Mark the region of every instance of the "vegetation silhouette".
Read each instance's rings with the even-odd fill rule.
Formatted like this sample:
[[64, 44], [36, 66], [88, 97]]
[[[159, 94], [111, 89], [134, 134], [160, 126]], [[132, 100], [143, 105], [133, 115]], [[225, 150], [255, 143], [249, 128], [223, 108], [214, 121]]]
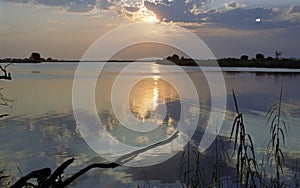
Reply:
[[0, 59], [0, 63], [33, 63], [50, 62], [58, 62], [63, 61], [65, 60], [60, 60], [49, 57], [45, 59], [45, 58], [42, 57], [40, 53], [36, 52], [32, 52], [29, 57], [25, 58], [6, 58]]
[[[155, 63], [166, 65], [190, 66], [199, 66], [208, 67], [215, 66], [215, 63], [211, 63], [217, 61], [220, 67], [244, 67], [267, 68], [281, 68], [300, 69], [300, 59], [292, 58], [281, 58], [282, 52], [275, 51], [275, 57], [270, 57], [270, 56], [266, 58], [263, 53], [257, 53], [254, 58], [249, 58], [249, 55], [244, 54], [239, 58], [234, 58], [230, 57], [217, 59], [206, 59], [208, 60], [200, 59], [195, 59], [184, 57], [180, 57], [176, 54], [174, 54], [165, 58], [161, 59], [153, 60], [157, 62]], [[8, 58], [0, 59], [0, 63], [30, 63], [53, 62], [80, 62], [80, 60], [61, 60], [49, 57], [44, 59], [38, 52], [32, 52], [28, 58]], [[109, 60], [93, 60], [91, 61], [104, 62], [131, 62], [136, 60], [115, 60], [111, 59]]]
[[[97, 168], [114, 168], [122, 165], [132, 160], [136, 157], [141, 153], [145, 152], [153, 148], [161, 146], [171, 142], [173, 140], [179, 136], [179, 131], [177, 131], [167, 139], [156, 143], [146, 147], [127, 154], [117, 159], [116, 162], [102, 163], [95, 163], [88, 166], [80, 170], [74, 174], [70, 178], [63, 179], [63, 175], [64, 171], [67, 167], [73, 163], [74, 157], [68, 160], [63, 163], [52, 173], [50, 168], [45, 168], [33, 171], [26, 175], [22, 177], [11, 186], [11, 188], [34, 187], [41, 187], [45, 188], [49, 187], [54, 188], [61, 188], [67, 186], [79, 177], [87, 172], [92, 169]], [[32, 184], [34, 183], [28, 182], [32, 179], [37, 179], [37, 185]]]
[[159, 64], [168, 65], [189, 66], [200, 66], [207, 67], [216, 66], [211, 62], [213, 61], [217, 61], [220, 67], [244, 67], [267, 68], [282, 68], [299, 69], [300, 67], [300, 59], [290, 58], [280, 58], [282, 54], [282, 52], [280, 52], [276, 51], [275, 54], [276, 58], [270, 57], [265, 58], [264, 54], [260, 53], [255, 54], [255, 58], [249, 59], [249, 56], [244, 54], [239, 58], [231, 58], [231, 57], [214, 60], [210, 59], [206, 60], [202, 60], [183, 57], [179, 58], [178, 54], [174, 54], [165, 58], [162, 60], [157, 60], [155, 61]]

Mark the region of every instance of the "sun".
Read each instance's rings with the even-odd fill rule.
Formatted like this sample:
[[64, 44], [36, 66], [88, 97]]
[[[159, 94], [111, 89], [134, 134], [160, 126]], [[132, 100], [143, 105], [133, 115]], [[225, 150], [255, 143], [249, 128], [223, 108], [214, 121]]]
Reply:
[[143, 22], [152, 23], [158, 23], [160, 20], [156, 17], [155, 13], [154, 15], [147, 15], [143, 16], [142, 20]]

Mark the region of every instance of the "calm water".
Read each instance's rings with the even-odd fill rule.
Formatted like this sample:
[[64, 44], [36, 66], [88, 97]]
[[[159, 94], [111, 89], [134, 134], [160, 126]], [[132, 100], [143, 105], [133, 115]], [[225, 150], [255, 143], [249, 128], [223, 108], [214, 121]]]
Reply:
[[[17, 178], [21, 176], [18, 168], [25, 174], [35, 169], [49, 167], [53, 169], [66, 160], [72, 157], [76, 159], [73, 165], [68, 168], [65, 174], [71, 174], [90, 163], [106, 161], [93, 151], [83, 139], [76, 125], [73, 114], [72, 103], [72, 85], [77, 63], [43, 63], [41, 64], [15, 64], [9, 68], [14, 80], [0, 82], [1, 93], [7, 97], [15, 100], [13, 107], [0, 106], [0, 114], [8, 113], [8, 116], [0, 120], [0, 170], [5, 169], [7, 173]], [[199, 122], [192, 142], [196, 148], [201, 138], [210, 110], [210, 95], [207, 84], [200, 70], [194, 67], [183, 67], [184, 71], [192, 78], [199, 96], [200, 106], [195, 106], [189, 90], [184, 90], [186, 83], [178, 81], [172, 85], [162, 79], [163, 75], [169, 79], [179, 80], [184, 78], [181, 72], [172, 66], [154, 64], [150, 63], [143, 63], [117, 77], [125, 67], [127, 63], [112, 63], [104, 67], [102, 74], [98, 78], [95, 93], [96, 108], [105, 128], [114, 138], [123, 143], [134, 146], [146, 146], [167, 138], [176, 130], [177, 122], [181, 120], [188, 126], [193, 123], [193, 117], [199, 117]], [[300, 73], [289, 70], [281, 70], [263, 69], [259, 72], [252, 69], [246, 69], [226, 68], [223, 74], [228, 92], [226, 114], [221, 130], [220, 135], [228, 137], [230, 133], [230, 128], [235, 116], [231, 91], [232, 87], [237, 94], [239, 106], [244, 117], [247, 130], [253, 138], [258, 156], [262, 159], [269, 137], [269, 127], [266, 123], [266, 112], [279, 98], [280, 88], [283, 87], [283, 102], [289, 110], [288, 118], [289, 128], [285, 149], [287, 178], [293, 176], [292, 168], [300, 155], [300, 86]], [[179, 153], [162, 164], [141, 168], [118, 167], [112, 170], [102, 169], [94, 170], [81, 177], [72, 184], [75, 187], [84, 187], [88, 186], [99, 187], [150, 187], [182, 187], [180, 175], [181, 164], [179, 162], [181, 157]], [[141, 122], [161, 124], [149, 134], [131, 131], [123, 126], [114, 113], [110, 99], [114, 82], [119, 78], [125, 83], [130, 83], [131, 79], [138, 76], [143, 78], [131, 87], [131, 91], [127, 99], [132, 116]], [[211, 148], [202, 157], [203, 167], [209, 171], [213, 162]], [[80, 73], [87, 84], [98, 73], [87, 65], [86, 70]], [[184, 150], [178, 142], [175, 148], [169, 151], [156, 151], [163, 155]], [[175, 86], [183, 88], [185, 99], [181, 98], [176, 90]], [[120, 116], [128, 113], [119, 105]], [[227, 176], [231, 176], [232, 168], [228, 164]], [[119, 91], [124, 91], [128, 85], [120, 86]], [[180, 110], [188, 113], [180, 118]], [[153, 70], [153, 74], [144, 73], [144, 70]], [[210, 70], [209, 74], [219, 74], [213, 70]], [[184, 100], [187, 106], [181, 104], [179, 100]], [[149, 152], [150, 157], [157, 154]], [[167, 111], [168, 116], [162, 116]], [[106, 142], [104, 136], [101, 141]]]

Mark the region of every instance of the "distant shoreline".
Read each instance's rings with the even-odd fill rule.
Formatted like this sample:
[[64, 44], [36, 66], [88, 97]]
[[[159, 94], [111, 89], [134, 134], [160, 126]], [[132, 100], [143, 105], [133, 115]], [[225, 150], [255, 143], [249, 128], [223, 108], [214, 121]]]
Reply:
[[[167, 60], [136, 60], [137, 61], [140, 62], [150, 62], [152, 61], [159, 65], [166, 65], [170, 66], [174, 65], [181, 66], [188, 66], [193, 67], [191, 66], [210, 67], [217, 67], [216, 62], [218, 63], [219, 67], [226, 68], [271, 68], [296, 69], [300, 69], [300, 60], [293, 60], [289, 59], [279, 60], [277, 62], [273, 62], [263, 61], [258, 62], [254, 60], [249, 60], [245, 62], [238, 60], [228, 60], [221, 59], [217, 60], [193, 60], [185, 61], [171, 62]], [[107, 60], [109, 61], [101, 60], [87, 60], [83, 61], [77, 60], [59, 60], [55, 61], [51, 61], [33, 62], [6, 62], [0, 61], [0, 63], [5, 64], [9, 63], [20, 64], [30, 64], [51, 63], [66, 63], [93, 62], [135, 62], [135, 61], [135, 60]]]
[[224, 68], [228, 67], [241, 68], [275, 68], [296, 69], [300, 69], [300, 60], [298, 59], [289, 59], [285, 58], [281, 59], [259, 59], [261, 60], [254, 59], [248, 60], [244, 60], [233, 58], [224, 58], [226, 59], [210, 60], [199, 60], [187, 59], [183, 59], [171, 60], [173, 59], [156, 60], [156, 64], [167, 65], [188, 66], [212, 67], [216, 67], [216, 62], [219, 66], [220, 67], [224, 67]]
[[180, 58], [176, 55], [171, 56], [173, 57], [168, 57], [164, 59], [150, 60], [125, 60], [127, 59], [121, 60], [61, 60], [49, 58], [45, 59], [41, 58], [37, 60], [33, 60], [29, 58], [21, 59], [14, 58], [12, 59], [10, 58], [0, 59], [0, 63], [28, 64], [51, 63], [60, 63], [83, 62], [136, 62], [134, 61], [143, 62], [148, 62], [152, 61], [157, 63], [155, 64], [166, 65], [189, 66], [216, 67], [216, 63], [218, 63], [219, 67], [225, 67], [248, 68], [277, 68], [296, 69], [300, 69], [300, 59], [290, 58], [274, 58], [270, 57], [266, 58], [262, 57], [253, 59], [243, 58], [243, 55], [240, 59], [236, 58], [225, 58], [214, 60], [195, 60], [190, 58], [186, 58], [182, 57]]
[[13, 61], [6, 61], [0, 60], [0, 63], [5, 63], [22, 64], [31, 64], [48, 63], [65, 63], [82, 62], [136, 62], [134, 61], [144, 62], [157, 61], [155, 60], [58, 60], [44, 61], [34, 62], [25, 60]]

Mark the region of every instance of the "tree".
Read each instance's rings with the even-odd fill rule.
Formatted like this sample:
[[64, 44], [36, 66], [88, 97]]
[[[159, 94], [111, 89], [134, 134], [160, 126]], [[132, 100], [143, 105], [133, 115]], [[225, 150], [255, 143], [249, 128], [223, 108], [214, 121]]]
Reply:
[[172, 57], [173, 60], [179, 60], [179, 56], [177, 54], [173, 54]]
[[263, 54], [259, 53], [257, 54], [256, 55], [256, 60], [264, 60], [265, 58]]
[[240, 58], [241, 61], [248, 61], [249, 57], [246, 55], [242, 55]]
[[265, 59], [268, 61], [273, 61], [273, 58], [269, 56]]
[[39, 53], [35, 52], [33, 52], [29, 58], [31, 58], [29, 59], [35, 63], [40, 63], [41, 61], [41, 55]]
[[180, 59], [178, 55], [176, 54], [171, 55], [173, 56], [168, 56], [166, 59], [174, 63], [178, 63]]
[[280, 58], [282, 54], [282, 52], [278, 52], [276, 49], [275, 54], [275, 56], [277, 60], [280, 59]]

